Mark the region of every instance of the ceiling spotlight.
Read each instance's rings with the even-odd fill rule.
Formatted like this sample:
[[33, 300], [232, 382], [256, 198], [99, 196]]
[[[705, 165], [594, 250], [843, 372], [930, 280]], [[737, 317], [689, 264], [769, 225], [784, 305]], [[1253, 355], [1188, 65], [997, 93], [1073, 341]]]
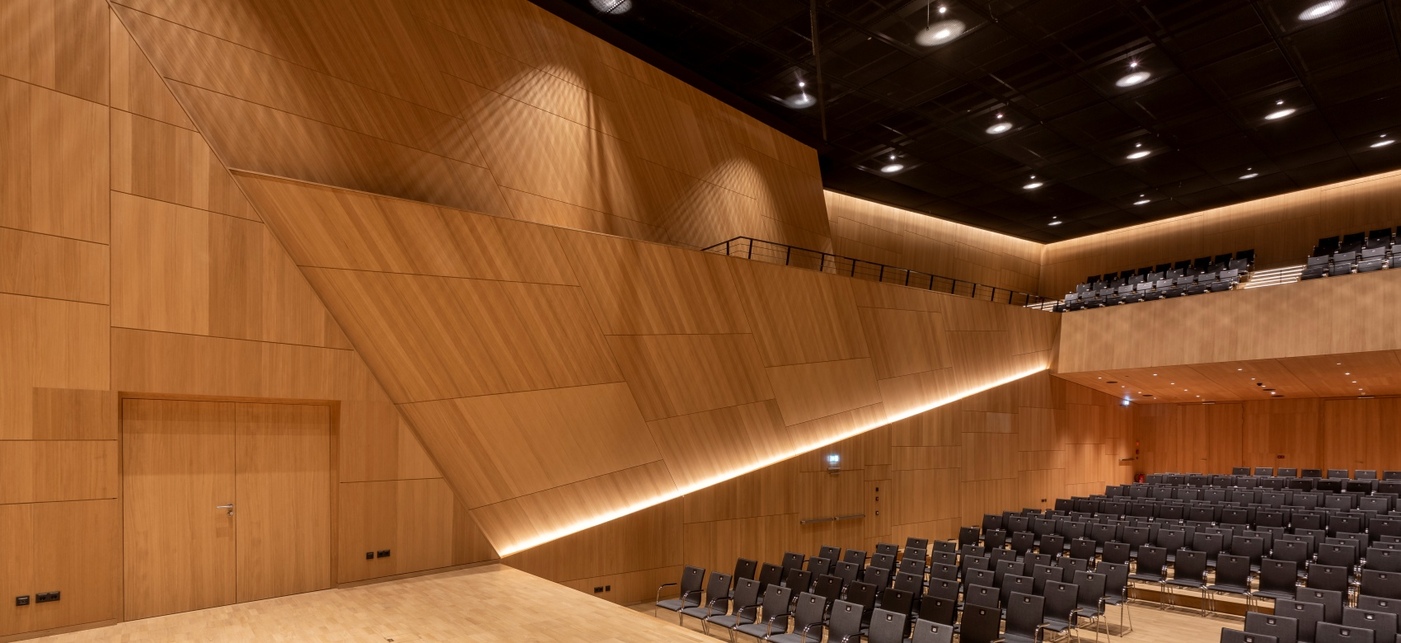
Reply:
[[788, 107], [794, 109], [804, 109], [815, 104], [815, 98], [803, 91], [798, 94], [792, 95], [782, 101]]
[[[1151, 154], [1151, 151], [1139, 149], [1139, 150], [1129, 153], [1126, 158], [1131, 160], [1135, 160], [1143, 158]], [[1141, 148], [1143, 144], [1137, 143], [1134, 148]]]
[[1386, 134], [1384, 134], [1379, 137], [1382, 139], [1370, 145], [1371, 148], [1379, 148], [1391, 145], [1394, 141], [1394, 139], [1388, 139]]
[[1054, 220], [1050, 222], [1049, 221], [1048, 226], [1057, 226], [1062, 224], [1063, 222], [1059, 220]]
[[1011, 123], [1001, 120], [1003, 116], [1000, 112], [997, 116], [998, 121], [986, 129], [986, 133], [997, 135], [1008, 131], [1013, 128]]
[[905, 167], [903, 164], [896, 162], [896, 156], [893, 152], [889, 157], [890, 162], [880, 168], [880, 172], [889, 174], [901, 171]]
[[1255, 172], [1250, 172], [1240, 176], [1239, 179], [1243, 180], [1247, 180], [1255, 178], [1259, 175]]
[[1023, 187], [1026, 190], [1033, 190], [1043, 186], [1043, 182], [1034, 180], [1036, 178], [1032, 175], [1033, 180], [1025, 184]]
[[1336, 12], [1342, 8], [1345, 4], [1345, 0], [1326, 0], [1326, 1], [1315, 4], [1308, 8], [1299, 15], [1299, 19], [1307, 21], [1319, 19]]
[[941, 5], [938, 9], [938, 14], [942, 15], [946, 14], [947, 10], [946, 6]]
[[1134, 202], [1134, 205], [1142, 205], [1150, 203], [1151, 199], [1146, 198], [1146, 195], [1140, 195], [1140, 199]]
[[[1265, 120], [1278, 120], [1292, 115], [1296, 111], [1294, 108], [1286, 107], [1272, 112], [1265, 116]], [[1276, 104], [1278, 105], [1282, 104], [1282, 101]]]
[[1116, 80], [1115, 84], [1119, 87], [1129, 87], [1137, 85], [1147, 80], [1152, 75], [1146, 71], [1134, 71]]
[[590, 3], [596, 11], [616, 15], [628, 12], [632, 7], [632, 0], [590, 0]]
[[928, 26], [916, 34], [915, 41], [922, 46], [930, 47], [945, 44], [957, 38], [965, 32], [967, 26], [960, 20], [944, 20]]

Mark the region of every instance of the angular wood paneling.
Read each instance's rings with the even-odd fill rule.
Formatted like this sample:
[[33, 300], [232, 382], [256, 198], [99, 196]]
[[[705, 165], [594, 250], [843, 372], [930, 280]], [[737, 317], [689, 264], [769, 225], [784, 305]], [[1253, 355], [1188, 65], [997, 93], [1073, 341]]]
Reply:
[[0, 461], [6, 464], [0, 471], [0, 504], [29, 503], [116, 498], [118, 494], [116, 441], [109, 440], [56, 441], [52, 440], [38, 441], [0, 440]]
[[109, 11], [104, 3], [85, 0], [16, 0], [0, 6], [0, 25], [4, 25], [5, 39], [0, 48], [0, 74], [97, 103], [105, 103], [108, 96], [108, 76], [107, 72]]
[[[0, 76], [0, 155], [9, 161], [0, 168], [0, 226], [101, 243], [108, 241], [108, 110], [101, 105]], [[40, 7], [50, 3], [21, 1], [7, 4], [5, 12], [15, 11], [17, 7]], [[6, 50], [18, 41], [6, 38]], [[60, 139], [63, 145], [52, 144]], [[105, 42], [105, 28], [101, 40]]]
[[0, 606], [0, 636], [117, 619], [121, 617], [121, 506], [118, 500], [90, 500], [86, 501], [0, 505], [0, 590], [8, 596], [32, 595], [37, 587], [61, 589], [62, 601], [16, 607], [11, 600]]
[[284, 2], [193, 11], [167, 3], [124, 0], [116, 11], [220, 155], [233, 167], [494, 214], [699, 247], [740, 235], [768, 238], [826, 250], [831, 243], [815, 152], [523, 0], [491, 0], [464, 5], [414, 1], [389, 5], [372, 3]]
[[831, 222], [834, 253], [840, 255], [993, 287], [1030, 293], [1037, 292], [1044, 245], [861, 199], [830, 191], [824, 191], [827, 212]]
[[[453, 565], [453, 496], [443, 479], [428, 479], [349, 483], [340, 485], [338, 545], [338, 580], [343, 583], [377, 577], [428, 570]], [[366, 559], [365, 554], [387, 549], [392, 552], [389, 558]]]
[[104, 389], [108, 387], [109, 322], [107, 306], [0, 294], [0, 327], [9, 331], [0, 335], [0, 394], [5, 401], [0, 407], [0, 439], [24, 439], [32, 437], [32, 389], [37, 388]]
[[102, 304], [108, 303], [108, 273], [109, 255], [107, 246], [99, 244], [5, 228], [0, 228], [0, 292]]
[[768, 377], [763, 368], [752, 335], [637, 335], [609, 336], [609, 344], [645, 418], [655, 420], [746, 404], [775, 397]]

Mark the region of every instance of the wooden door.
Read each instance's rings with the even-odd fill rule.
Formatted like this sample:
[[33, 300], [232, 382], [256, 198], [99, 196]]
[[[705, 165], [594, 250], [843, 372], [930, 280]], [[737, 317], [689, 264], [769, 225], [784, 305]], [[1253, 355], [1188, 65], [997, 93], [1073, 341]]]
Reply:
[[237, 600], [243, 602], [328, 588], [331, 584], [331, 503], [330, 420], [328, 407], [275, 404], [242, 404], [237, 404]]
[[217, 506], [235, 502], [235, 405], [230, 403], [128, 400], [123, 402], [123, 505], [125, 616], [127, 620], [224, 605], [235, 601], [235, 518]]

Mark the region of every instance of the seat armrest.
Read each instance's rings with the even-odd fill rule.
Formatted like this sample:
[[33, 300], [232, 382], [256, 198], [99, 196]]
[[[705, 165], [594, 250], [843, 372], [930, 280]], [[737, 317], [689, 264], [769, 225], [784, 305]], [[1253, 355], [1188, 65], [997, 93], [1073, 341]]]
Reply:
[[665, 583], [657, 587], [655, 602], [660, 602], [660, 597], [663, 589], [668, 587], [677, 586], [679, 583]]

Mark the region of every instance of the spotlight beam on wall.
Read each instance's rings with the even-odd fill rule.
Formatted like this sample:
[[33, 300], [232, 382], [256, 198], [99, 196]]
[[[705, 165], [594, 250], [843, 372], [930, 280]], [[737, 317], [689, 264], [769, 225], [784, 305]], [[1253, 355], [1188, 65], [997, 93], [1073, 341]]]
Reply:
[[853, 428], [834, 436], [829, 436], [797, 448], [789, 452], [754, 462], [744, 466], [679, 488], [673, 491], [650, 498], [561, 527], [528, 539], [497, 548], [499, 556], [504, 558], [588, 529], [740, 476], [894, 423], [1047, 370], [1049, 366], [1043, 365], [1038, 367], [956, 393], [888, 416], [879, 420]]

